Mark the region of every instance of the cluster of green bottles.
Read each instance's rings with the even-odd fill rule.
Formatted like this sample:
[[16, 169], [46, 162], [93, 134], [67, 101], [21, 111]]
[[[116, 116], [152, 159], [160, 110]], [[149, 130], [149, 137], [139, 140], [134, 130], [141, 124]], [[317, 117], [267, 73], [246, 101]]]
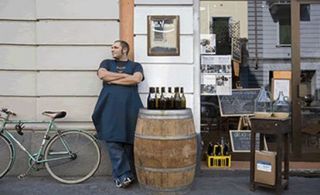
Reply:
[[168, 87], [168, 93], [166, 93], [165, 87], [161, 87], [161, 94], [159, 91], [159, 87], [150, 87], [149, 89], [149, 93], [147, 103], [147, 108], [150, 109], [166, 110], [177, 109], [185, 109], [186, 107], [186, 99], [184, 93], [183, 87], [175, 87], [173, 92], [171, 87]]

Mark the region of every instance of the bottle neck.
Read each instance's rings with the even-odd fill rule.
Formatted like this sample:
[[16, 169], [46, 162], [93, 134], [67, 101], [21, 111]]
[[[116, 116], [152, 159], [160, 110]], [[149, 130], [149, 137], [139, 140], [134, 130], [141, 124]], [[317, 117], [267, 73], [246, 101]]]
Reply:
[[277, 99], [277, 101], [287, 101], [285, 97], [283, 92], [281, 91], [280, 90], [279, 95]]

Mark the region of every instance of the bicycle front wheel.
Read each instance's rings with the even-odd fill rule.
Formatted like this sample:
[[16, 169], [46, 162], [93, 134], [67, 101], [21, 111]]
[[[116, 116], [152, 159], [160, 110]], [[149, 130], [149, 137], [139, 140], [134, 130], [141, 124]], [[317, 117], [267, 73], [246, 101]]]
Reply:
[[9, 171], [12, 166], [14, 157], [14, 154], [13, 147], [10, 141], [5, 137], [1, 134], [0, 135], [0, 178], [1, 178]]
[[101, 158], [100, 148], [95, 140], [92, 136], [85, 132], [76, 130], [70, 131], [65, 131], [60, 134], [55, 135], [48, 143], [44, 153], [45, 161], [45, 165], [50, 175], [57, 180], [63, 183], [72, 184], [79, 183], [84, 181], [88, 179], [95, 173], [99, 166]]

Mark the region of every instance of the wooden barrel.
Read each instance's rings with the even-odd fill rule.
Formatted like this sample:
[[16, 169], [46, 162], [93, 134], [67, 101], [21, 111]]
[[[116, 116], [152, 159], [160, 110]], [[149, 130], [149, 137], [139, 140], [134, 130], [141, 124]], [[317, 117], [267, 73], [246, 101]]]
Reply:
[[196, 163], [196, 157], [197, 145], [193, 119], [191, 109], [177, 110], [154, 110], [140, 109], [136, 127], [134, 146], [134, 152], [135, 164], [138, 180], [141, 186], [154, 192], [172, 192], [175, 194], [183, 193], [189, 190], [192, 184], [195, 175]]

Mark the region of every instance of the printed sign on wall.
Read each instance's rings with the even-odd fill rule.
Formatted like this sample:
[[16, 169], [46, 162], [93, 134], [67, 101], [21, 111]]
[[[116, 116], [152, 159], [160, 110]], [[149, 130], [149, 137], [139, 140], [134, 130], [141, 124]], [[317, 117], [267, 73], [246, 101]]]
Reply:
[[232, 93], [232, 75], [231, 60], [231, 56], [227, 55], [228, 56], [208, 55], [201, 55], [201, 95], [231, 95]]

